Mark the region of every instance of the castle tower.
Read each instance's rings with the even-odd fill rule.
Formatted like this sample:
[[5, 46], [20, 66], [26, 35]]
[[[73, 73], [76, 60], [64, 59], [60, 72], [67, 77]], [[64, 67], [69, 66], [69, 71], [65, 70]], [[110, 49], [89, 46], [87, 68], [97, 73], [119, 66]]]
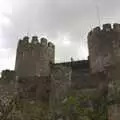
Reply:
[[17, 49], [16, 58], [16, 62], [15, 67], [16, 75], [20, 77], [37, 76], [49, 76], [50, 72], [50, 63], [54, 63], [55, 53], [55, 49], [54, 45], [50, 42], [47, 42], [47, 39], [43, 38], [41, 38], [40, 43], [37, 36], [33, 36], [31, 42], [29, 42], [29, 38], [30, 37], [26, 36], [22, 39], [24, 40], [19, 40]]
[[102, 29], [99, 27], [94, 28], [90, 33], [89, 31], [88, 38], [89, 56], [90, 63], [91, 75], [96, 76], [102, 81], [106, 81], [108, 82], [108, 86], [105, 87], [108, 87], [108, 100], [113, 103], [108, 108], [108, 120], [119, 120], [120, 116], [120, 102], [119, 104], [120, 98], [120, 77], [120, 39], [120, 24], [113, 24], [113, 26], [110, 24], [104, 24]]

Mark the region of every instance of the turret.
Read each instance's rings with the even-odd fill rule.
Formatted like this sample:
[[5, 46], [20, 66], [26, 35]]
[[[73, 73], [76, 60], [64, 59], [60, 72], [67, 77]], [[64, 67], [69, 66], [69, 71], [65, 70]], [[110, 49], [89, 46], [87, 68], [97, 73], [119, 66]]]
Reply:
[[108, 94], [108, 99], [109, 103], [113, 103], [108, 106], [108, 120], [119, 120], [120, 116], [120, 107], [119, 103], [120, 99], [120, 72], [119, 74], [120, 68], [120, 24], [115, 23], [112, 28], [112, 25], [108, 24], [103, 25], [103, 29], [98, 29], [98, 27], [92, 30], [88, 35], [88, 42], [89, 52], [90, 64], [91, 72], [92, 76], [98, 76], [94, 78], [97, 80], [99, 79], [103, 84], [98, 86], [103, 86], [107, 81], [106, 87]]
[[100, 72], [104, 71], [107, 67], [112, 65], [113, 63], [114, 50], [113, 43], [117, 38], [116, 37], [116, 32], [117, 34], [119, 30], [119, 26], [118, 24], [114, 24], [112, 29], [112, 25], [110, 24], [104, 24], [102, 29], [99, 27], [94, 28], [88, 35], [88, 45], [90, 57], [90, 62], [91, 72], [94, 73]]
[[33, 36], [31, 42], [29, 42], [29, 37], [26, 36], [22, 39], [24, 40], [19, 40], [17, 51], [16, 58], [16, 62], [15, 69], [17, 76], [22, 76], [20, 77], [25, 76], [25, 77], [30, 76], [49, 76], [50, 72], [50, 63], [54, 63], [54, 59], [55, 49], [53, 43], [49, 42], [47, 44], [47, 39], [45, 38], [41, 38], [40, 41], [40, 43], [37, 36]]

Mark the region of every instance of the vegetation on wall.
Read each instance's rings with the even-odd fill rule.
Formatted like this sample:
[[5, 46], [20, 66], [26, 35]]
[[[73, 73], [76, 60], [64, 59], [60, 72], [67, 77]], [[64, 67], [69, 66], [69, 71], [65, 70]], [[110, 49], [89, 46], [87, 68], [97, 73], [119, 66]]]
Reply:
[[107, 120], [107, 108], [108, 102], [106, 96], [102, 95], [98, 97], [98, 96], [96, 97], [92, 95], [80, 94], [79, 96], [71, 95], [73, 96], [68, 96], [67, 100], [66, 101], [62, 106], [62, 109], [64, 116], [69, 116], [67, 117], [71, 120]]

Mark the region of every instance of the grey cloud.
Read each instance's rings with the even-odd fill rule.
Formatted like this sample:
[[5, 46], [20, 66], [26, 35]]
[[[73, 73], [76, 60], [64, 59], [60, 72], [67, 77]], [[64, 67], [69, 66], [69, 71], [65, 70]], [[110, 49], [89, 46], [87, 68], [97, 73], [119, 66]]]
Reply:
[[[28, 32], [30, 34], [36, 35], [37, 34], [41, 36], [41, 35], [45, 35], [51, 40], [57, 43], [58, 35], [58, 33], [61, 33], [64, 37], [68, 32], [70, 36], [70, 41], [72, 41], [72, 46], [71, 44], [68, 49], [63, 46], [58, 45], [60, 44], [56, 44], [57, 50], [56, 56], [63, 59], [65, 57], [68, 61], [70, 56], [72, 56], [76, 58], [78, 57], [78, 50], [80, 46], [87, 51], [86, 46], [87, 48], [87, 34], [91, 28], [97, 25], [98, 25], [98, 20], [97, 16], [96, 5], [98, 4], [100, 12], [101, 22], [102, 25], [103, 21], [108, 22], [108, 19], [104, 20], [104, 17], [116, 17], [113, 15], [118, 14], [119, 6], [120, 3], [119, 0], [68, 0], [10, 0], [13, 1], [12, 4], [13, 11], [11, 15], [6, 15], [10, 19], [11, 25], [7, 26], [2, 26], [3, 49], [4, 48], [11, 48], [16, 49], [18, 38], [24, 35]], [[85, 53], [79, 53], [82, 55]], [[67, 52], [62, 52], [65, 51]]]

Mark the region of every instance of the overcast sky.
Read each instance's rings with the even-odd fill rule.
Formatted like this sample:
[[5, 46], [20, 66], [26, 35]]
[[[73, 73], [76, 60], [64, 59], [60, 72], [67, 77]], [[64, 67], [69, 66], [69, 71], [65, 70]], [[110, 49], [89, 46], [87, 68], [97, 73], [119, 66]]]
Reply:
[[40, 37], [45, 37], [50, 41], [54, 42], [56, 46], [56, 62], [65, 61], [69, 61], [72, 56], [74, 60], [82, 59], [86, 59], [88, 55], [87, 44], [87, 35], [90, 30], [94, 27], [98, 25], [99, 25], [99, 19], [98, 19], [100, 16], [100, 22], [101, 24], [105, 23], [109, 23], [120, 22], [120, 0], [0, 0], [0, 71], [4, 69], [14, 69], [15, 60], [17, 43], [19, 38], [21, 38], [25, 35], [30, 35], [28, 36], [37, 35]]

